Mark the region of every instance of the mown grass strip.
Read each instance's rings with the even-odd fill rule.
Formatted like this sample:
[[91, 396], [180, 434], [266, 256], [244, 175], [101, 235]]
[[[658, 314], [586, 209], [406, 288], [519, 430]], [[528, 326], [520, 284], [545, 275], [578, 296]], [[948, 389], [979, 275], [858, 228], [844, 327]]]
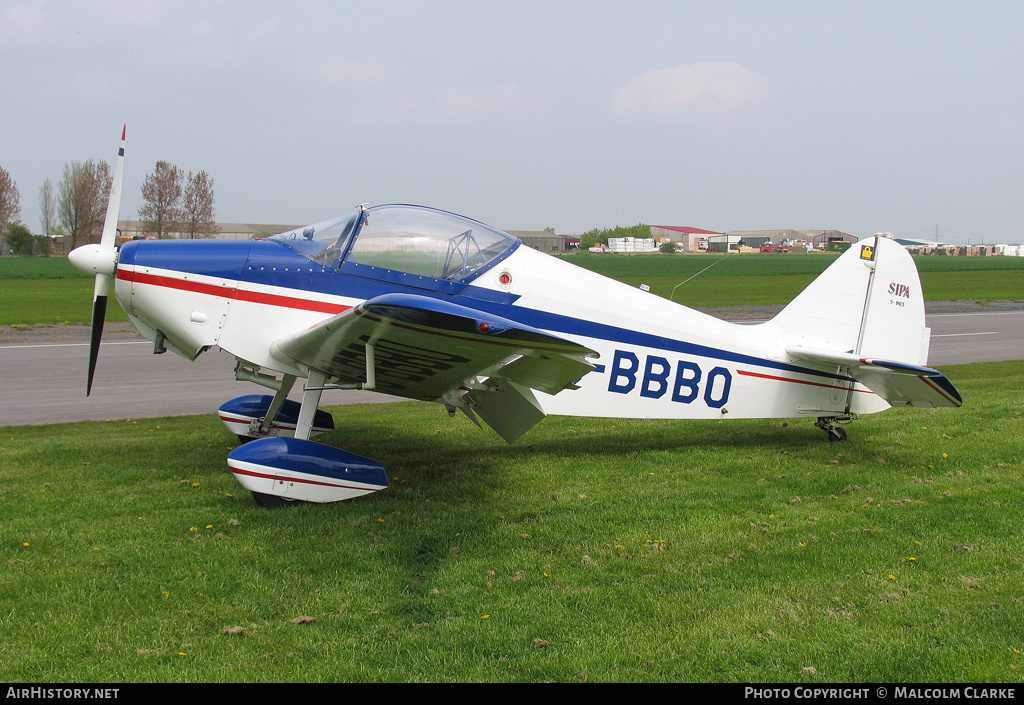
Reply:
[[[675, 288], [674, 301], [690, 306], [777, 305], [788, 303], [835, 260], [836, 254], [785, 254], [769, 255], [753, 254], [635, 255], [578, 253], [566, 257], [567, 261], [635, 286], [647, 283], [654, 294], [668, 298]], [[1024, 257], [959, 257], [919, 256], [914, 258], [920, 272], [925, 299], [931, 301], [967, 299], [976, 300], [1024, 300]], [[687, 279], [714, 263], [714, 265], [693, 279]]]
[[392, 487], [352, 502], [273, 512], [259, 509], [230, 476], [223, 459], [235, 440], [213, 416], [0, 428], [0, 679], [8, 682], [165, 681], [513, 681], [1019, 682], [1024, 672], [1024, 567], [1021, 483], [1024, 467], [1019, 386], [1024, 362], [948, 367], [966, 402], [960, 410], [894, 410], [855, 422], [845, 445], [830, 445], [810, 421], [667, 422], [548, 418], [512, 446], [435, 405], [411, 403], [333, 408], [338, 427], [326, 440], [387, 465]]

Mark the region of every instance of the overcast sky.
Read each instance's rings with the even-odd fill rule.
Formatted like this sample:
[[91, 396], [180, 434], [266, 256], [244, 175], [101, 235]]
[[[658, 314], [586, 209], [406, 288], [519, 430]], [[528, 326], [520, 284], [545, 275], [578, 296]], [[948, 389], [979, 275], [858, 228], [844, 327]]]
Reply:
[[122, 123], [129, 125], [121, 218], [137, 217], [142, 181], [160, 159], [214, 177], [218, 221], [304, 225], [347, 212], [357, 203], [413, 202], [452, 210], [505, 229], [554, 229], [561, 234], [639, 222], [727, 230], [780, 228], [839, 229], [861, 237], [879, 231], [958, 242], [1023, 242], [1024, 236], [1024, 6], [1023, 2], [746, 2], [495, 0], [288, 2], [0, 0], [0, 162], [20, 187], [23, 222], [38, 231], [38, 189], [47, 176], [57, 184], [66, 161], [114, 159]]

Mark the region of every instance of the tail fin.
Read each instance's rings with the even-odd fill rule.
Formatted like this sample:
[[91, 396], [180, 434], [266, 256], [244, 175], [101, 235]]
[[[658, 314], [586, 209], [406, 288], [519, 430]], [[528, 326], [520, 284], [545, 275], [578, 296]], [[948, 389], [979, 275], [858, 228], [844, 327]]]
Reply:
[[890, 404], [930, 406], [960, 406], [962, 401], [958, 392], [941, 373], [926, 367], [931, 330], [925, 326], [924, 300], [916, 265], [903, 247], [894, 241], [876, 237], [851, 247], [767, 325], [776, 330], [779, 336], [776, 354], [841, 369]]
[[806, 339], [806, 345], [848, 353], [888, 359], [911, 364], [926, 364], [930, 331], [925, 326], [924, 302], [918, 273], [913, 260], [902, 246], [891, 240], [876, 237], [856, 244], [841, 256], [772, 320], [771, 324], [791, 341], [795, 333]]

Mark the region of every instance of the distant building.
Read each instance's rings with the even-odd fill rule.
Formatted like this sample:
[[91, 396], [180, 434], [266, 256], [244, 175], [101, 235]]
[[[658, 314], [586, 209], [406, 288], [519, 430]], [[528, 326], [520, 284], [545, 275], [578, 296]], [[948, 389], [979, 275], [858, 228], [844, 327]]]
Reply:
[[[261, 224], [241, 223], [217, 223], [220, 232], [216, 235], [216, 239], [251, 239], [257, 237], [263, 237], [289, 231], [303, 226], [300, 225]], [[136, 220], [118, 220], [119, 237], [123, 239], [133, 239], [139, 237], [145, 237], [143, 230], [143, 222]], [[174, 237], [182, 237], [183, 233], [170, 233]]]
[[717, 234], [708, 237], [707, 250], [711, 252], [721, 252], [738, 251], [742, 239], [740, 235], [730, 234]]
[[829, 249], [830, 244], [834, 245], [838, 243], [856, 243], [860, 238], [837, 230], [806, 230], [800, 231], [804, 239], [811, 243], [815, 249]]
[[766, 243], [776, 245], [780, 245], [784, 242], [801, 240], [805, 239], [799, 231], [791, 229], [779, 229], [777, 230], [761, 230], [731, 231], [727, 234], [738, 239], [731, 241], [737, 243], [741, 246], [757, 248]]
[[651, 235], [655, 240], [666, 239], [671, 241], [677, 245], [677, 251], [688, 252], [695, 252], [706, 248], [709, 237], [724, 234], [720, 232], [685, 226], [661, 226], [651, 225], [650, 229]]
[[729, 231], [729, 236], [738, 236], [742, 246], [757, 248], [766, 243], [774, 245], [780, 245], [787, 241], [791, 243], [805, 243], [809, 249], [820, 250], [829, 249], [830, 243], [851, 243], [859, 241], [857, 237], [837, 230], [809, 230], [777, 229], [773, 230]]
[[539, 231], [505, 230], [506, 233], [522, 240], [525, 245], [542, 252], [559, 252], [567, 249], [566, 244], [567, 237], [558, 235], [549, 230]]

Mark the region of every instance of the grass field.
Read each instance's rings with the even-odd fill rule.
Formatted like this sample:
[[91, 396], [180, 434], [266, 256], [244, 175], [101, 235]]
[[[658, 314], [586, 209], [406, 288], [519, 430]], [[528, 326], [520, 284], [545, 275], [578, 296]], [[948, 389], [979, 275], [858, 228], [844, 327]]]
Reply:
[[[625, 255], [593, 254], [588, 252], [565, 256], [568, 261], [635, 286], [648, 283], [653, 293], [668, 298], [676, 287], [673, 300], [689, 306], [754, 305], [787, 304], [835, 259], [836, 255], [822, 254], [796, 255], [733, 254], [729, 255], [700, 254], [692, 255]], [[915, 256], [926, 300], [954, 300], [963, 299], [986, 300], [1024, 300], [1024, 257], [955, 257]], [[679, 284], [713, 264], [701, 275], [676, 288]]]
[[[75, 324], [89, 323], [91, 319], [94, 278], [74, 268], [65, 257], [0, 257], [0, 300], [3, 304], [0, 308], [0, 325]], [[127, 321], [125, 312], [113, 301], [107, 308], [106, 321]]]
[[[673, 300], [691, 306], [787, 304], [835, 259], [833, 255], [753, 255], [730, 255], [698, 277], [678, 287]], [[63, 257], [37, 258], [2, 257], [0, 263], [0, 325], [88, 323], [91, 316], [92, 278], [77, 271]], [[945, 257], [916, 257], [926, 300], [1024, 300], [1024, 257]], [[653, 293], [668, 298], [677, 285], [719, 259], [717, 255], [602, 255], [581, 253], [565, 257], [568, 261], [635, 286], [649, 284]], [[107, 309], [107, 321], [126, 321], [124, 311], [112, 302]]]
[[1024, 465], [1019, 384], [1024, 362], [971, 365], [946, 369], [966, 398], [963, 409], [891, 411], [855, 422], [845, 445], [830, 445], [810, 421], [687, 422], [547, 419], [513, 446], [434, 405], [412, 403], [332, 408], [339, 428], [326, 441], [381, 461], [389, 468], [391, 488], [348, 503], [261, 511], [231, 477], [223, 460], [235, 440], [212, 415], [0, 429], [0, 682], [452, 681], [1021, 682], [1024, 678], [1024, 505], [1020, 491]]
[[[756, 682], [1024, 682], [1024, 455], [1019, 387], [1024, 361], [943, 368], [966, 399], [962, 409], [892, 411], [859, 420], [844, 445], [829, 445], [809, 421], [670, 422], [548, 418], [513, 446], [434, 405], [411, 403], [333, 408], [338, 429], [324, 440], [386, 464], [392, 487], [351, 502], [273, 512], [259, 509], [228, 472], [224, 457], [236, 441], [213, 415], [0, 429], [0, 682], [552, 681], [567, 682], [715, 681]], [[92, 280], [59, 259], [0, 258], [0, 324], [81, 323], [90, 319]], [[692, 305], [786, 303], [833, 259], [827, 255], [732, 256], [678, 290], [675, 300]], [[931, 258], [918, 258], [927, 299], [1024, 299], [1024, 258]], [[576, 256], [569, 260], [666, 296], [676, 284], [714, 261], [713, 256]], [[107, 320], [125, 320], [119, 306], [110, 305]]]

